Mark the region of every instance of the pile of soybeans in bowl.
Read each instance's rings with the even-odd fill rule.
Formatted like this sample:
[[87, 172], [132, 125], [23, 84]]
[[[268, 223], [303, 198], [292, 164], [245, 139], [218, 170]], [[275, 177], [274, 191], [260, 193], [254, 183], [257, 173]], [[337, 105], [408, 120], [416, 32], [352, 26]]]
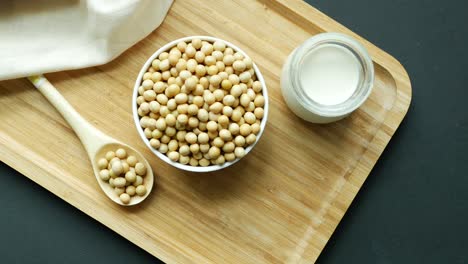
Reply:
[[235, 46], [220, 39], [205, 37], [176, 40], [160, 49], [147, 63], [141, 73], [136, 85], [134, 115], [136, 124], [140, 134], [150, 148], [162, 159], [172, 165], [185, 170], [194, 171], [193, 167], [210, 167], [214, 170], [226, 167], [243, 157], [250, 151], [260, 137], [266, 122], [268, 100], [263, 79], [253, 61]]

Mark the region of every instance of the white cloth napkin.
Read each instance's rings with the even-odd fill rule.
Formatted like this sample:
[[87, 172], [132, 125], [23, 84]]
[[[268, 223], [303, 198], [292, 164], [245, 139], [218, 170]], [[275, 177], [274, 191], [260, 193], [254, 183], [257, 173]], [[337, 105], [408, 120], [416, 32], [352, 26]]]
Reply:
[[0, 0], [0, 80], [22, 77], [43, 73], [88, 67], [107, 63], [150, 33], [160, 25], [172, 3], [172, 0], [32, 0]]

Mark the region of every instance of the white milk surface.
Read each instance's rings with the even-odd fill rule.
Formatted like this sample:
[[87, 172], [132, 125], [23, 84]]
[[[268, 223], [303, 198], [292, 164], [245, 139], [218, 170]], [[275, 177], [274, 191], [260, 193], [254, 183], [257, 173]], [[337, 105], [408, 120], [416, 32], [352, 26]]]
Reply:
[[325, 105], [334, 105], [342, 103], [352, 96], [357, 87], [359, 81], [360, 67], [359, 62], [352, 52], [345, 48], [337, 45], [324, 45], [313, 50], [303, 58], [302, 65], [300, 69], [300, 81], [303, 88], [306, 93], [310, 98], [318, 103]]

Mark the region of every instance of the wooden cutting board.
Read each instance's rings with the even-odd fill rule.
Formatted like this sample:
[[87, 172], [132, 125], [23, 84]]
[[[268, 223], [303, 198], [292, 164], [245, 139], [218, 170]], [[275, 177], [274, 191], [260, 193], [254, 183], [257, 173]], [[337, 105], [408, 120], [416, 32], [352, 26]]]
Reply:
[[[52, 106], [24, 79], [0, 82], [0, 159], [66, 201], [167, 263], [309, 263], [315, 261], [405, 115], [411, 101], [411, 85], [405, 69], [394, 58], [305, 3], [291, 0], [253, 1], [249, 0], [226, 1], [176, 0], [162, 26], [108, 65], [79, 70], [48, 74], [48, 78], [85, 118], [110, 135], [135, 147], [147, 157], [156, 174], [156, 186], [152, 195], [140, 207], [128, 208], [120, 207], [106, 198], [99, 188], [84, 150], [74, 133]], [[149, 56], [160, 47], [171, 40], [190, 35], [212, 35], [232, 42], [248, 53], [258, 65], [265, 78], [270, 96], [270, 115], [265, 133], [256, 148], [242, 161], [227, 169], [215, 173], [197, 174], [178, 170], [167, 165], [152, 154], [139, 138], [132, 120], [131, 107], [132, 88], [139, 70]], [[373, 92], [366, 104], [348, 118], [330, 125], [314, 125], [298, 119], [287, 108], [280, 93], [279, 78], [282, 65], [287, 55], [304, 40], [319, 32], [341, 32], [350, 34], [362, 41], [369, 51], [375, 63], [376, 80]]]

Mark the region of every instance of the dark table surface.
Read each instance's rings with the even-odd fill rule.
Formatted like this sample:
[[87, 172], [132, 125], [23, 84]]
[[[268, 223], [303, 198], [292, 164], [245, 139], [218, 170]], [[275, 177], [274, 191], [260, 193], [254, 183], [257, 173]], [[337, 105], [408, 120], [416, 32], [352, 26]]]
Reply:
[[[396, 0], [392, 1], [358, 0], [351, 1], [335, 0], [307, 0], [314, 6], [394, 56], [406, 67], [412, 81], [413, 101], [407, 116], [373, 170], [320, 257], [317, 263], [468, 263], [468, 31], [468, 1], [462, 0], [439, 1], [423, 0]], [[155, 258], [4, 164], [0, 162], [0, 263], [158, 263]]]

